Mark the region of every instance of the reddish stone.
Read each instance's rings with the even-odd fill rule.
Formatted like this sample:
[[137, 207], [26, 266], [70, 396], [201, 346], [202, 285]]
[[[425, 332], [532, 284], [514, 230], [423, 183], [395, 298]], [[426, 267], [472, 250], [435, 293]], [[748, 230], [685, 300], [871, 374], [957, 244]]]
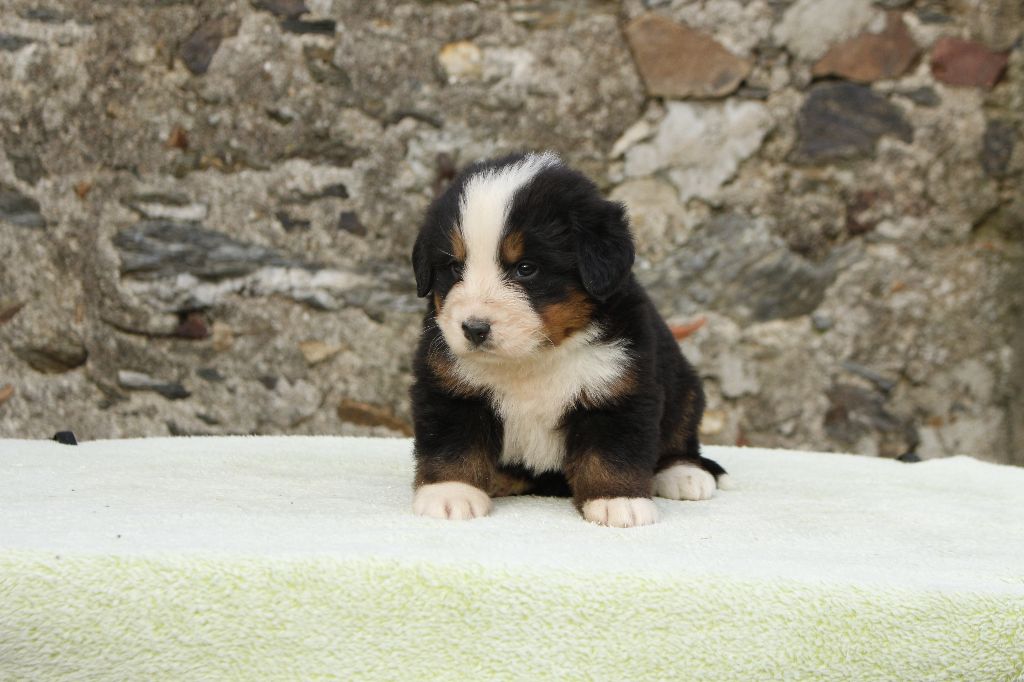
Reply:
[[625, 32], [639, 72], [650, 95], [668, 97], [722, 97], [736, 90], [751, 69], [750, 62], [734, 55], [711, 37], [656, 14], [648, 13], [635, 18], [626, 28]]
[[169, 149], [187, 150], [189, 146], [189, 139], [187, 131], [180, 126], [176, 125], [171, 132], [166, 142], [166, 147]]
[[859, 82], [868, 83], [879, 80], [896, 78], [906, 73], [919, 53], [919, 48], [907, 29], [899, 12], [889, 12], [885, 29], [879, 33], [865, 32], [834, 46], [813, 66], [812, 73], [816, 76], [833, 75]]
[[682, 324], [670, 326], [670, 330], [676, 340], [682, 340], [688, 337], [704, 326], [706, 322], [706, 318], [702, 317], [698, 317], [698, 318], [690, 322]]
[[210, 330], [204, 317], [199, 312], [189, 312], [179, 323], [174, 332], [174, 336], [187, 339], [201, 340], [210, 336]]
[[11, 398], [14, 394], [15, 390], [13, 385], [8, 384], [0, 388], [0, 405], [1, 405]]
[[931, 70], [936, 79], [949, 85], [991, 88], [999, 81], [1006, 69], [1009, 52], [995, 52], [978, 43], [951, 37], [943, 37], [935, 43], [931, 56]]

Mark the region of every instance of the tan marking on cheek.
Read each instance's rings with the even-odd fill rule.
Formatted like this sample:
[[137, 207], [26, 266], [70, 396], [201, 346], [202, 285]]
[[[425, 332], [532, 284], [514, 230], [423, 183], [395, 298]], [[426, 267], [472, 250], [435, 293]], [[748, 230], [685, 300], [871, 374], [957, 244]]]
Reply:
[[442, 300], [439, 293], [435, 292], [433, 298], [435, 313], [437, 315], [441, 313], [442, 307]]
[[638, 468], [631, 470], [616, 469], [609, 465], [606, 459], [596, 452], [586, 452], [568, 463], [565, 470], [566, 477], [572, 489], [574, 502], [579, 510], [587, 500], [602, 498], [627, 497], [650, 498], [652, 472]]
[[455, 229], [451, 234], [452, 255], [459, 263], [464, 263], [467, 255], [465, 242], [461, 231]]
[[524, 249], [524, 238], [522, 232], [516, 231], [507, 235], [502, 239], [500, 251], [502, 262], [509, 264], [517, 263], [523, 257]]
[[556, 347], [571, 335], [587, 327], [592, 320], [593, 304], [582, 292], [574, 290], [569, 295], [566, 300], [546, 306], [540, 310], [540, 316], [542, 320], [546, 335]]

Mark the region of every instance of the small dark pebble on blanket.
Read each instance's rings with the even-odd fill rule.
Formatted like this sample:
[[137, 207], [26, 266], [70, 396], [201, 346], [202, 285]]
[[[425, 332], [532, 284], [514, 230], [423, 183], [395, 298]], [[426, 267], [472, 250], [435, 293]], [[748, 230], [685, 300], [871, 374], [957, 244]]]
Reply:
[[78, 443], [77, 439], [72, 431], [58, 431], [52, 438], [52, 440], [65, 445], [77, 445]]

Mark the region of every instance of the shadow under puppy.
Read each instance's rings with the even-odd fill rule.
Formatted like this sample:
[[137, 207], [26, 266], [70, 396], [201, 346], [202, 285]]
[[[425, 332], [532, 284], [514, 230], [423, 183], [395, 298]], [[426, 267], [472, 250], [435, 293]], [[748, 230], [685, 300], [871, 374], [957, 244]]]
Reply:
[[415, 514], [461, 520], [488, 514], [493, 496], [524, 494], [571, 495], [577, 508], [588, 521], [621, 527], [651, 524], [658, 520], [652, 494], [672, 499], [705, 500], [728, 481], [724, 468], [700, 455], [697, 431], [705, 405], [700, 379], [681, 353], [669, 329], [631, 272], [635, 251], [624, 206], [603, 199], [593, 183], [549, 153], [506, 156], [467, 167], [429, 208], [411, 256], [420, 297], [431, 296], [414, 362], [415, 382], [411, 389], [415, 434]]

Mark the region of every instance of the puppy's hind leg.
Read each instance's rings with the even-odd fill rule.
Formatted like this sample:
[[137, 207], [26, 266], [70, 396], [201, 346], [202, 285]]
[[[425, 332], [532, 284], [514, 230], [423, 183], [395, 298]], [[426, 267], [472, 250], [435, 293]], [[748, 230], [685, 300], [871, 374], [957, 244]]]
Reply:
[[699, 443], [695, 435], [687, 439], [685, 452], [666, 452], [659, 460], [653, 483], [653, 495], [676, 500], [700, 501], [710, 499], [717, 489], [729, 489], [732, 485], [731, 478], [723, 467], [713, 460], [701, 456]]

